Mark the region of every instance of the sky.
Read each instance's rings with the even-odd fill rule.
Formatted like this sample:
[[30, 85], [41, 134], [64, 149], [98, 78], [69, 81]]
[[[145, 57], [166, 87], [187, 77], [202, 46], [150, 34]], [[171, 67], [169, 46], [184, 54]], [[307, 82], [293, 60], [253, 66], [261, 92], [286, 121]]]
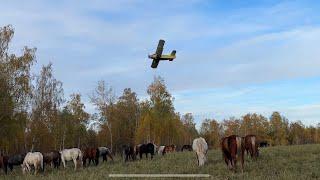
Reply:
[[[244, 1], [232, 0], [228, 1], [194, 0], [156, 0], [152, 1], [132, 0], [94, 0], [90, 1], [78, 0], [61, 1], [37, 0], [20, 1], [16, 0], [3, 0], [0, 7], [0, 26], [11, 24], [16, 31], [10, 47], [10, 52], [21, 54], [23, 46], [36, 47], [37, 64], [32, 69], [33, 73], [39, 73], [42, 65], [53, 63], [55, 77], [62, 82], [66, 98], [72, 93], [81, 93], [88, 112], [94, 112], [94, 107], [90, 104], [88, 96], [93, 90], [99, 80], [103, 80], [115, 90], [116, 95], [120, 96], [124, 88], [130, 87], [142, 100], [147, 97], [147, 86], [153, 81], [154, 75], [163, 77], [169, 90], [175, 98], [174, 104], [177, 111], [182, 114], [190, 112], [194, 115], [198, 127], [204, 118], [213, 118], [220, 121], [233, 116], [240, 117], [247, 113], [259, 113], [269, 117], [273, 111], [278, 111], [292, 122], [300, 120], [306, 125], [315, 125], [320, 122], [320, 53], [319, 49], [320, 35], [320, 1], [296, 1], [250, 0]], [[171, 62], [161, 62], [157, 69], [150, 68], [151, 62], [146, 56], [154, 52], [159, 39], [166, 39], [164, 53], [177, 49], [177, 58]]]

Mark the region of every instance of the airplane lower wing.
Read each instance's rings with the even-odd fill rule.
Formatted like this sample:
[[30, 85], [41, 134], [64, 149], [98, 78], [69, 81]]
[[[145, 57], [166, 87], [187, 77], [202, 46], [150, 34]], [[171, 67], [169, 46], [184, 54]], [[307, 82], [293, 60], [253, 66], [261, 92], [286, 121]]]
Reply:
[[157, 68], [158, 65], [160, 60], [158, 60], [154, 59], [152, 62], [151, 67], [153, 68]]

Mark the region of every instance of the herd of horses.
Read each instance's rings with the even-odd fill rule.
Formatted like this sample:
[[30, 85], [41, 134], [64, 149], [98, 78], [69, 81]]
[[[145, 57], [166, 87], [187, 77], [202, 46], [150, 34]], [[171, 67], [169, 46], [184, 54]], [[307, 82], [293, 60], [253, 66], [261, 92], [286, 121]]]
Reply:
[[[53, 168], [59, 168], [61, 161], [65, 169], [66, 167], [66, 161], [73, 161], [75, 171], [78, 166], [87, 167], [87, 160], [89, 166], [91, 162], [95, 165], [99, 165], [99, 158], [102, 157], [104, 163], [109, 157], [113, 162], [113, 156], [111, 150], [106, 147], [96, 147], [94, 148], [86, 148], [81, 150], [77, 148], [66, 149], [59, 151], [54, 150], [46, 153], [36, 152], [32, 152], [17, 154], [9, 156], [0, 153], [0, 168], [2, 168], [6, 174], [8, 168], [12, 171], [15, 166], [21, 166], [23, 173], [31, 172], [33, 168], [36, 175], [38, 171], [44, 171], [45, 165], [49, 165]], [[246, 151], [253, 159], [257, 159], [259, 155], [259, 147], [269, 146], [267, 142], [261, 141], [259, 143], [257, 136], [253, 135], [249, 135], [242, 137], [235, 135], [229, 136], [221, 139], [221, 148], [224, 160], [229, 169], [236, 171], [236, 164], [239, 159], [241, 164], [241, 169], [243, 172], [244, 160], [244, 155]], [[124, 162], [131, 161], [135, 161], [138, 156], [141, 160], [144, 154], [147, 159], [150, 153], [151, 160], [155, 154], [163, 155], [177, 151], [175, 144], [164, 146], [158, 146], [153, 143], [148, 143], [146, 144], [140, 144], [135, 146], [129, 145], [122, 145], [122, 155]], [[199, 137], [193, 140], [193, 145], [183, 145], [180, 151], [195, 151], [199, 167], [205, 164], [207, 157], [208, 145], [204, 138]]]

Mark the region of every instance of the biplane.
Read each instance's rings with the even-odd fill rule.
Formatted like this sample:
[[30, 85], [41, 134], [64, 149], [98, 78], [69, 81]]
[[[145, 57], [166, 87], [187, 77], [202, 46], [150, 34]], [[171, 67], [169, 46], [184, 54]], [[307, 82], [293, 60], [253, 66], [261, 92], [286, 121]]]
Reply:
[[176, 50], [174, 50], [170, 53], [172, 54], [164, 55], [163, 54], [162, 55], [163, 49], [165, 42], [164, 40], [160, 39], [155, 53], [151, 55], [149, 55], [147, 56], [151, 59], [153, 59], [151, 66], [153, 68], [157, 68], [158, 64], [159, 64], [160, 60], [166, 60], [173, 61], [176, 57]]

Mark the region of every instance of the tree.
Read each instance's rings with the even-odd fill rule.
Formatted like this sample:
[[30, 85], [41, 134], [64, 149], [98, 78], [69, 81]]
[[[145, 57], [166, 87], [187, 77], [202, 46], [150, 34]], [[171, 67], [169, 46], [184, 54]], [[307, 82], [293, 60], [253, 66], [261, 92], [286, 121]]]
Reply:
[[116, 99], [112, 88], [107, 86], [104, 81], [99, 81], [97, 86], [96, 88], [90, 97], [91, 102], [96, 108], [99, 112], [99, 118], [98, 116], [99, 121], [97, 121], [101, 126], [103, 129], [107, 128], [109, 132], [110, 138], [110, 147], [112, 151], [113, 149], [113, 136], [111, 119], [113, 111], [113, 107], [115, 100]]
[[281, 116], [279, 112], [273, 112], [273, 113], [270, 118], [270, 133], [272, 141], [271, 143], [274, 145], [287, 145], [288, 143], [287, 138], [288, 140], [288, 120], [284, 117]]
[[80, 147], [81, 143], [81, 137], [85, 136], [86, 132], [86, 126], [88, 125], [89, 121], [89, 114], [84, 110], [85, 108], [84, 104], [81, 101], [81, 95], [79, 94], [73, 94], [70, 96], [70, 100], [68, 103], [67, 108], [71, 114], [72, 116], [72, 118], [68, 121], [72, 121], [69, 123], [71, 123], [69, 127], [69, 132], [72, 131], [74, 141], [78, 142], [77, 143], [77, 146]]
[[209, 146], [210, 147], [215, 148], [219, 148], [220, 146], [220, 142], [222, 130], [222, 126], [215, 120], [214, 119], [210, 120], [211, 119], [206, 119], [201, 123], [200, 135], [205, 138]]
[[[0, 136], [3, 137], [0, 141], [0, 146], [4, 147], [8, 151], [19, 151], [19, 149], [26, 148], [26, 139], [25, 135], [26, 125], [29, 119], [28, 112], [30, 103], [32, 86], [31, 83], [31, 75], [30, 71], [31, 67], [35, 61], [35, 48], [31, 49], [27, 47], [24, 47], [22, 56], [18, 56], [14, 54], [8, 54], [8, 48], [14, 33], [14, 31], [11, 25], [0, 28], [0, 101]], [[13, 138], [15, 142], [11, 142]]]
[[194, 122], [194, 118], [192, 114], [190, 113], [186, 113], [186, 114], [182, 116], [182, 122], [186, 132], [186, 136], [184, 141], [186, 141], [183, 143], [190, 144], [191, 144], [194, 138], [195, 139], [198, 135], [198, 133], [195, 126], [196, 124]]
[[[62, 82], [61, 82], [54, 78], [53, 73], [52, 65], [50, 62], [47, 66], [43, 66], [40, 74], [36, 78], [36, 84], [35, 88], [33, 92], [32, 111], [32, 120], [30, 126], [30, 135], [32, 139], [32, 143], [33, 147], [36, 146], [35, 148], [42, 150], [49, 150], [51, 147], [56, 149], [59, 145], [59, 139], [55, 139], [56, 124], [58, 121], [58, 116], [57, 111], [61, 104], [64, 100], [63, 93]], [[49, 140], [53, 146], [49, 147], [46, 145]]]

